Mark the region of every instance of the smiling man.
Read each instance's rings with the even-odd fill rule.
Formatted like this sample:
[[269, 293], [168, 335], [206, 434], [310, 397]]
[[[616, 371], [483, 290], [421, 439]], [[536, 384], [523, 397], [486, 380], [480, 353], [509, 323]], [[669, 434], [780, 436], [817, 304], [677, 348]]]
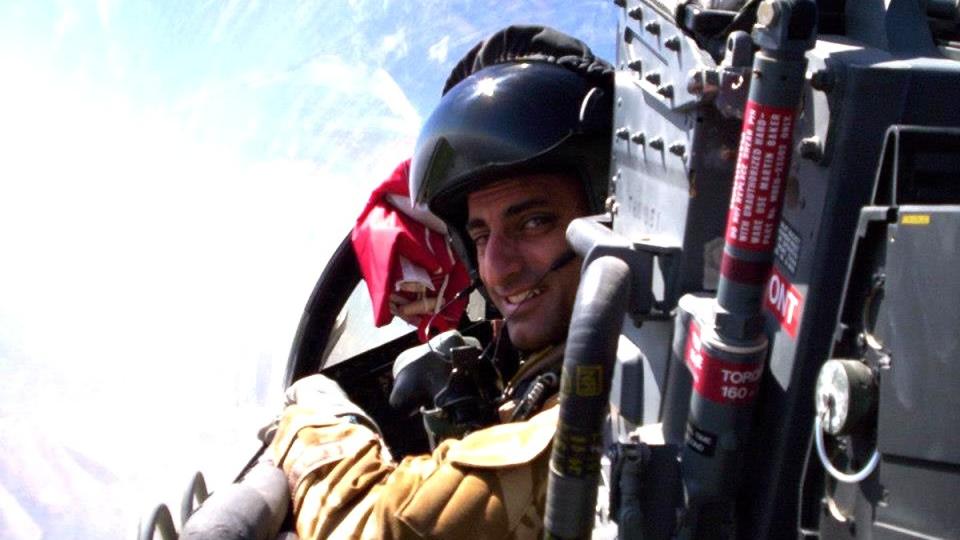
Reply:
[[570, 252], [565, 239], [566, 226], [575, 218], [587, 215], [589, 211], [581, 183], [575, 177], [557, 174], [531, 174], [501, 180], [468, 196], [467, 235], [475, 246], [479, 275], [489, 298], [504, 317], [512, 343], [521, 351], [535, 351], [562, 341], [566, 334], [579, 280], [579, 265], [564, 261]]
[[[501, 318], [501, 324], [523, 362], [498, 399], [501, 424], [442, 441], [430, 455], [409, 456], [399, 463], [392, 462], [370, 418], [350, 402], [335, 383], [319, 374], [299, 381], [287, 392], [291, 402], [281, 419], [270, 450], [273, 461], [285, 471], [291, 490], [297, 531], [302, 538], [341, 537], [400, 538], [540, 538], [542, 531], [550, 446], [557, 418], [556, 394], [567, 332], [580, 276], [580, 262], [567, 245], [565, 231], [572, 219], [601, 212], [607, 191], [612, 113], [612, 69], [578, 40], [543, 27], [509, 27], [476, 46], [453, 70], [440, 103], [423, 126], [411, 164], [410, 195], [440, 217]], [[424, 359], [438, 352], [425, 348]]]

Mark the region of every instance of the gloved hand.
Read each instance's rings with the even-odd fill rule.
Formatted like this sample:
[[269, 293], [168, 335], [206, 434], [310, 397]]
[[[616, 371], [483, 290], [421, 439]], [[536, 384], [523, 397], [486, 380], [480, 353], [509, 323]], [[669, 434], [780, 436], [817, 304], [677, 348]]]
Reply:
[[438, 299], [431, 290], [422, 283], [411, 281], [403, 281], [397, 284], [397, 291], [389, 295], [389, 311], [395, 316], [414, 326], [418, 326], [421, 322], [421, 317], [434, 315], [438, 303]]
[[[352, 402], [336, 381], [322, 374], [315, 374], [298, 380], [287, 389], [285, 393], [284, 406], [298, 405], [307, 407], [338, 417], [347, 417], [353, 422], [366, 424], [375, 431], [379, 431], [375, 423], [359, 406]], [[265, 443], [269, 443], [273, 439], [279, 420], [279, 416], [258, 431], [258, 438]]]

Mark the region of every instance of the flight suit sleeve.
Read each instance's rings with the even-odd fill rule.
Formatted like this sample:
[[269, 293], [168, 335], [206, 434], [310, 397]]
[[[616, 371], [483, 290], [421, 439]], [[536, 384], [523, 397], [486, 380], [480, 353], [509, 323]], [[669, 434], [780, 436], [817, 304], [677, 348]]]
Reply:
[[475, 432], [460, 440], [444, 441], [432, 454], [408, 457], [398, 464], [392, 462], [378, 435], [369, 427], [298, 405], [286, 408], [270, 450], [274, 460], [284, 471], [290, 488], [297, 531], [301, 538], [537, 538], [541, 533], [550, 445], [556, 424], [556, 408], [549, 409], [525, 422], [499, 425]]

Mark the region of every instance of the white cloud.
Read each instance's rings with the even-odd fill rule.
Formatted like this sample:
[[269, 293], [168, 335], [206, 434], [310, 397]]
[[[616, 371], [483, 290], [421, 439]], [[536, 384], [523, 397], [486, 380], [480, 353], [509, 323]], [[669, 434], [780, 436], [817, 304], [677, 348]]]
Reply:
[[97, 0], [97, 11], [99, 19], [103, 28], [108, 30], [110, 28], [111, 12], [117, 0]]
[[384, 69], [372, 69], [366, 65], [350, 63], [339, 57], [333, 56], [322, 56], [311, 61], [307, 68], [310, 82], [325, 89], [347, 94], [346, 98], [333, 97], [342, 108], [337, 112], [352, 119], [352, 124], [369, 122], [378, 111], [369, 109], [371, 99], [383, 105], [392, 116], [402, 124], [410, 127], [403, 132], [409, 136], [415, 136], [421, 121], [420, 116], [404, 91], [390, 74]]
[[400, 28], [392, 34], [384, 36], [381, 42], [379, 51], [382, 58], [402, 59], [407, 56], [409, 49], [406, 33], [404, 28]]
[[421, 122], [419, 114], [402, 89], [386, 70], [378, 69], [372, 74], [370, 87], [373, 94], [379, 98], [400, 120], [410, 126], [409, 134], [415, 135]]
[[237, 14], [241, 0], [228, 0], [226, 4], [219, 13], [217, 21], [211, 35], [211, 42], [216, 43], [222, 40], [225, 31], [232, 26]]
[[61, 12], [54, 28], [54, 34], [55, 42], [59, 44], [68, 32], [75, 27], [78, 19], [76, 12], [70, 4], [61, 4]]
[[[2, 524], [6, 534], [11, 538], [42, 538], [43, 534], [43, 530], [30, 515], [27, 509], [24, 508], [14, 495], [9, 492], [3, 485], [0, 485], [0, 516], [2, 516], [1, 524]], [[8, 433], [8, 437], [12, 435]]]
[[[0, 88], [0, 143], [13, 152], [0, 165], [0, 249], [10, 263], [0, 266], [0, 319], [17, 321], [17, 346], [29, 351], [33, 367], [49, 366], [77, 389], [77, 399], [100, 384], [101, 375], [128, 361], [140, 366], [164, 366], [157, 383], [238, 385], [237, 380], [217, 375], [230, 371], [252, 382], [256, 376], [244, 367], [266, 354], [281, 368], [304, 303], [325, 261], [352, 224], [370, 191], [408, 152], [421, 120], [405, 93], [386, 71], [347, 63], [336, 57], [323, 57], [309, 65], [308, 82], [323, 86], [336, 113], [322, 108], [316, 121], [338, 133], [350, 133], [351, 140], [326, 139], [308, 129], [286, 141], [325, 148], [324, 155], [254, 160], [216, 138], [199, 140], [192, 126], [225, 89], [216, 83], [200, 87], [192, 96], [162, 109], [144, 109], [112, 93], [58, 84], [58, 76], [38, 71], [26, 62], [13, 66], [16, 83]], [[208, 395], [248, 395], [228, 389]], [[75, 324], [77, 320], [96, 321], [96, 327]], [[272, 82], [269, 73], [252, 79]], [[186, 373], [190, 382], [175, 380]]]
[[351, 64], [346, 62], [338, 56], [329, 56], [325, 55], [314, 58], [307, 67], [308, 75], [312, 84], [335, 90], [346, 91], [362, 88], [362, 84], [368, 76], [366, 66], [359, 64]]
[[430, 59], [434, 60], [439, 64], [443, 64], [447, 60], [450, 36], [446, 34], [443, 38], [429, 47], [428, 55]]

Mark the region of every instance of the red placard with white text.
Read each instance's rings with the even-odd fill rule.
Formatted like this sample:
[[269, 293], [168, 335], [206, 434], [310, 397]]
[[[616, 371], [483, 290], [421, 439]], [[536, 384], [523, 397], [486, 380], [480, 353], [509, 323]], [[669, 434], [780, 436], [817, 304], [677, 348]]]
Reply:
[[699, 326], [693, 319], [690, 323], [685, 354], [685, 361], [692, 375], [694, 389], [698, 394], [711, 401], [726, 405], [745, 405], [755, 401], [764, 367], [762, 362], [734, 362], [717, 357], [704, 347], [701, 338]]
[[749, 100], [745, 108], [743, 128], [735, 172], [735, 177], [725, 237], [729, 243], [739, 248], [755, 251], [771, 251], [774, 242], [783, 186], [790, 160], [794, 113], [792, 109], [764, 106]]
[[796, 337], [804, 302], [803, 295], [773, 266], [764, 293], [764, 305], [775, 317], [779, 322], [782, 328], [792, 337]]

